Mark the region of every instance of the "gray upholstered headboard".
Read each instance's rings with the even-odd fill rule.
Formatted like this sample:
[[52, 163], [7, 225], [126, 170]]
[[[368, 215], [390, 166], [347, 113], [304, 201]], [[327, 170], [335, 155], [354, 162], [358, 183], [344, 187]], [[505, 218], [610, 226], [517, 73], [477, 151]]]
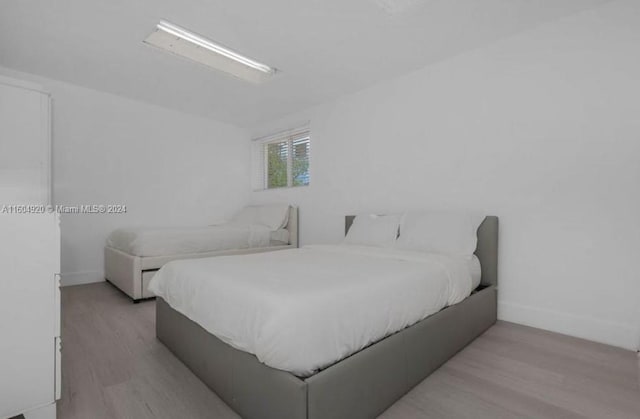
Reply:
[[[498, 286], [498, 242], [499, 222], [497, 216], [486, 216], [478, 228], [477, 237], [477, 245], [475, 253], [479, 260], [481, 265], [482, 273], [481, 284], [486, 286], [493, 285]], [[345, 216], [345, 236], [351, 226], [356, 216], [351, 215]]]

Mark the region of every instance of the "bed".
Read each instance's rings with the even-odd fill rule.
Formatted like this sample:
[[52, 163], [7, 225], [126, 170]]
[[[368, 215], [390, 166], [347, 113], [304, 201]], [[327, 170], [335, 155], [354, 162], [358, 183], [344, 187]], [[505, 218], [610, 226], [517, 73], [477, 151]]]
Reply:
[[[157, 298], [157, 336], [163, 343], [232, 408], [245, 418], [368, 418], [377, 416], [462, 348], [495, 323], [497, 310], [498, 218], [486, 216], [477, 230], [477, 246], [474, 253], [481, 265], [480, 283], [469, 296], [383, 338], [368, 344], [336, 362], [329, 363], [320, 355], [314, 359], [313, 348], [307, 348], [308, 356], [296, 358], [292, 353], [281, 359], [270, 357], [269, 350], [254, 355], [255, 348], [241, 348], [238, 341], [223, 332], [217, 336], [207, 331], [199, 324], [209, 324], [202, 319], [197, 322], [182, 314], [184, 307], [173, 308], [164, 298]], [[181, 280], [188, 281], [196, 275], [187, 268], [201, 265], [176, 262], [167, 266], [163, 272], [173, 269], [184, 276]], [[269, 340], [269, 327], [263, 323], [255, 336], [267, 339], [267, 348], [275, 348], [283, 339]], [[411, 281], [413, 261], [402, 255], [402, 281]], [[399, 265], [393, 261], [381, 260], [373, 266], [376, 270], [395, 269]], [[236, 260], [236, 266], [246, 265], [250, 260], [258, 266], [262, 263], [260, 257], [255, 255]], [[321, 268], [326, 253], [332, 249], [306, 250], [312, 257], [322, 256], [317, 266]], [[295, 329], [296, 323], [290, 321], [285, 329], [293, 334], [304, 333], [304, 329]], [[215, 265], [224, 270], [231, 261], [218, 260]], [[309, 358], [316, 362], [310, 366], [295, 363]], [[330, 298], [324, 300], [330, 305], [337, 297], [333, 288]], [[351, 226], [354, 217], [346, 217], [346, 232]], [[332, 347], [321, 340], [314, 343], [320, 347]], [[349, 275], [349, 264], [344, 261], [345, 275]], [[410, 293], [402, 296], [411, 305]], [[372, 282], [371, 289], [377, 289], [379, 282]], [[284, 252], [273, 259], [287, 258]], [[349, 318], [358, 318], [356, 309]], [[295, 256], [305, 256], [302, 248]], [[350, 299], [358, 294], [344, 293]], [[315, 330], [315, 334], [322, 336], [322, 330]]]
[[165, 264], [174, 260], [204, 258], [217, 256], [246, 254], [276, 251], [298, 247], [298, 208], [290, 206], [284, 227], [270, 229], [259, 225], [241, 224], [165, 229], [123, 229], [114, 231], [108, 238], [104, 249], [105, 279], [127, 294], [135, 302], [155, 297], [148, 289], [148, 284], [158, 270]]

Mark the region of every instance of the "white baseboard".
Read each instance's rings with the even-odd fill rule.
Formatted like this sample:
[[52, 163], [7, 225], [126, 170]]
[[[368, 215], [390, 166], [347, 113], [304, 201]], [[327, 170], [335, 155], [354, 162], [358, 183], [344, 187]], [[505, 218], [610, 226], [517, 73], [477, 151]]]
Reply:
[[61, 286], [68, 286], [84, 284], [100, 282], [104, 281], [104, 272], [94, 271], [85, 271], [81, 272], [69, 272], [61, 274]]
[[639, 350], [640, 340], [640, 330], [632, 325], [607, 321], [595, 318], [517, 304], [500, 302], [498, 306], [498, 319], [547, 330], [635, 351]]

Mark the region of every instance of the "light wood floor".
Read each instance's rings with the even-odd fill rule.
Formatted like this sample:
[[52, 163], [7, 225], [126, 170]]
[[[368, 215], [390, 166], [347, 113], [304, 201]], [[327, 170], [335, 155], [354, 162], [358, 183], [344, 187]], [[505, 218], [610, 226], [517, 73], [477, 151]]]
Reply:
[[[471, 418], [475, 419], [526, 418], [640, 418], [640, 363], [635, 353], [535, 329], [503, 322], [499, 322], [385, 412], [381, 418]], [[148, 418], [238, 418], [227, 406], [156, 340], [154, 327], [155, 303], [150, 300], [136, 305], [109, 284], [102, 283], [64, 288], [62, 294], [63, 326], [63, 394], [58, 406], [59, 419]]]

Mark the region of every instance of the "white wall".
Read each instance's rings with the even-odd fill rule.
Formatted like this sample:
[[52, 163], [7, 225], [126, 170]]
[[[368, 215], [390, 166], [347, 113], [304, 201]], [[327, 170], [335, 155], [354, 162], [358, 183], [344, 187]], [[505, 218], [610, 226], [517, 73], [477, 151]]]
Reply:
[[343, 215], [359, 211], [394, 211], [423, 208], [454, 208], [480, 210], [500, 216], [501, 227], [499, 312], [500, 318], [633, 349], [640, 347], [640, 273], [637, 260], [640, 254], [640, 125], [638, 101], [640, 97], [640, 3], [632, 1], [618, 1], [538, 28], [334, 102], [252, 129], [254, 138], [311, 120], [312, 140], [311, 187], [253, 193], [252, 200], [258, 202], [289, 200], [300, 205], [302, 243], [335, 242], [343, 236]]
[[249, 169], [247, 161], [250, 151], [245, 132], [236, 127], [68, 84], [0, 68], [1, 75], [38, 82], [53, 94], [53, 168], [54, 202], [61, 205], [100, 204], [126, 204], [128, 213], [121, 215], [63, 215], [61, 223], [62, 235], [62, 269], [64, 285], [103, 280], [103, 244], [111, 229], [123, 226], [148, 225], [162, 226], [208, 224], [229, 216], [248, 200]]

